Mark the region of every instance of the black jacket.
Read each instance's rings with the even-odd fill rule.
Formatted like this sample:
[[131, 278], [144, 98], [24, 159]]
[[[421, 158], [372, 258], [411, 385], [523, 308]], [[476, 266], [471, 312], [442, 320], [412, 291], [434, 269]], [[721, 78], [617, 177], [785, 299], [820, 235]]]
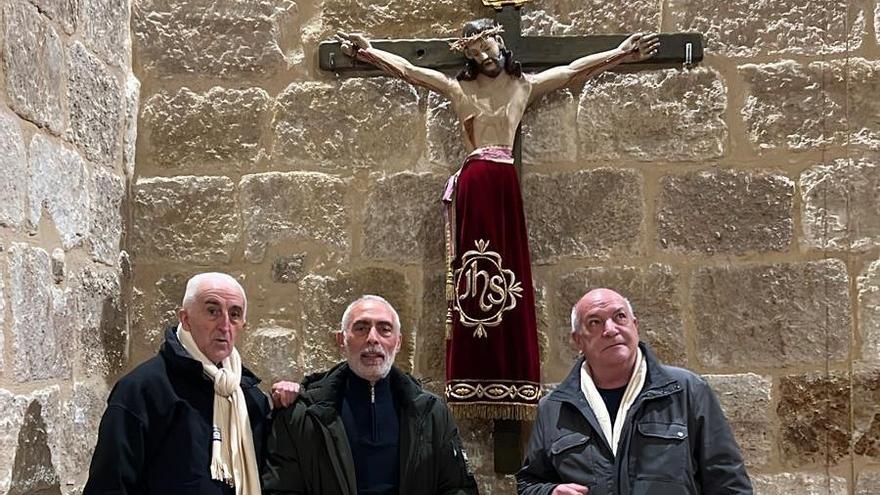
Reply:
[[[345, 383], [351, 371], [346, 363], [341, 363], [321, 376], [313, 376], [303, 381], [304, 390], [292, 406], [276, 413], [268, 441], [267, 468], [263, 477], [263, 487], [266, 494], [357, 495], [355, 472], [350, 447], [339, 411]], [[399, 411], [400, 433], [400, 470], [399, 495], [469, 495], [478, 493], [473, 476], [469, 473], [457, 428], [446, 405], [434, 395], [423, 390], [414, 378], [392, 367], [390, 374], [392, 391]]]
[[[83, 494], [186, 494], [217, 495], [235, 493], [227, 487], [211, 479], [210, 472], [213, 407], [213, 383], [203, 372], [202, 365], [188, 355], [179, 342], [173, 328], [169, 328], [158, 355], [140, 365], [117, 382], [108, 399], [108, 405], [100, 424], [97, 443]], [[256, 387], [260, 380], [243, 367], [241, 382], [247, 405], [258, 461], [263, 464], [265, 440], [269, 425], [269, 403], [265, 394]]]
[[578, 361], [567, 378], [550, 394], [541, 401], [523, 468], [517, 473], [517, 488], [520, 495], [549, 495], [557, 484], [574, 483], [589, 486], [589, 495], [691, 495], [752, 494], [752, 489], [740, 452], [716, 397], [706, 381], [690, 371], [660, 364], [646, 344], [639, 344], [647, 361], [647, 374], [644, 387], [627, 414], [616, 459], [580, 387], [580, 374], [583, 358]]

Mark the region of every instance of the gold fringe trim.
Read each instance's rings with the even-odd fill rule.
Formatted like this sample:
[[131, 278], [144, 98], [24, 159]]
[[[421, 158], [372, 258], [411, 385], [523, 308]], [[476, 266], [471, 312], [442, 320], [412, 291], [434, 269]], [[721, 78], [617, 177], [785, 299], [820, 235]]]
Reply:
[[527, 404], [510, 404], [462, 403], [450, 402], [447, 404], [450, 410], [457, 419], [498, 419], [524, 421], [534, 421], [537, 411], [537, 405]]

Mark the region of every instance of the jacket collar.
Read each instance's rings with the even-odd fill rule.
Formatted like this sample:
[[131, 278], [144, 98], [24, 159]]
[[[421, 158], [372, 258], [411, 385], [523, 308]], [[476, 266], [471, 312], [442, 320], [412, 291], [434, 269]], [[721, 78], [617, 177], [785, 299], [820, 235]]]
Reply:
[[[643, 342], [639, 342], [639, 346], [647, 362], [647, 375], [641, 395], [646, 398], [651, 398], [669, 394], [681, 389], [681, 385], [670, 375], [665, 370], [649, 346]], [[576, 362], [569, 374], [554, 391], [549, 394], [548, 400], [554, 400], [571, 402], [577, 405], [581, 402], [587, 403], [580, 388], [580, 370], [585, 361], [583, 355]]]
[[[309, 375], [303, 382], [303, 386], [306, 390], [301, 397], [307, 405], [308, 409], [313, 413], [326, 425], [332, 423], [338, 416], [347, 381], [352, 372], [347, 362], [341, 362], [326, 372]], [[403, 372], [393, 365], [389, 373], [390, 383], [396, 406], [405, 412], [415, 409], [414, 413], [425, 406], [421, 402], [416, 400], [423, 392], [418, 380]]]
[[[207, 380], [209, 379], [204, 375], [201, 363], [191, 357], [188, 352], [184, 349], [178, 338], [176, 333], [177, 325], [173, 325], [166, 328], [165, 335], [165, 340], [161, 346], [159, 352], [173, 370], [189, 375], [200, 376]], [[248, 388], [256, 386], [262, 381], [248, 369], [242, 365], [241, 388]]]

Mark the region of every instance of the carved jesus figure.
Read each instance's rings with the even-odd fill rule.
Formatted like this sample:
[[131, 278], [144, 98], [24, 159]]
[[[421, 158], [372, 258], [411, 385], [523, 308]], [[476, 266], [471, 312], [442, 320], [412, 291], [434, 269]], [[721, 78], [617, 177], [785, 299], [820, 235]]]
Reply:
[[445, 203], [447, 258], [446, 294], [449, 305], [447, 317], [446, 395], [450, 405], [461, 417], [531, 420], [540, 395], [540, 379], [534, 299], [526, 228], [518, 179], [513, 163], [512, 149], [517, 129], [527, 106], [549, 92], [581, 82], [619, 64], [647, 59], [659, 50], [659, 35], [635, 33], [613, 50], [587, 55], [563, 66], [554, 67], [535, 74], [525, 74], [501, 37], [502, 27], [485, 18], [465, 23], [461, 38], [449, 46], [464, 54], [467, 66], [454, 78], [435, 70], [415, 66], [403, 57], [371, 47], [370, 41], [358, 34], [338, 33], [342, 51], [352, 58], [372, 64], [389, 74], [446, 96], [458, 117], [469, 154], [460, 170], [451, 177], [442, 197]]

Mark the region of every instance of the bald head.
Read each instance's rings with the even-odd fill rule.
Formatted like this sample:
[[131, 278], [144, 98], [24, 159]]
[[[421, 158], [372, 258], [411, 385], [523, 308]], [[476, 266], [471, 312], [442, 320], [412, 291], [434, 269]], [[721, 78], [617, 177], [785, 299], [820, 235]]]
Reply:
[[613, 290], [605, 288], [597, 288], [590, 291], [583, 295], [572, 308], [571, 315], [571, 333], [575, 333], [581, 326], [583, 313], [584, 308], [590, 306], [597, 304], [605, 305], [617, 302], [622, 302], [626, 308], [630, 318], [635, 318], [631, 303], [625, 297]]
[[244, 312], [243, 317], [246, 318], [247, 302], [245, 291], [238, 281], [233, 277], [225, 273], [217, 272], [207, 272], [197, 274], [190, 278], [187, 283], [183, 300], [181, 306], [186, 309], [190, 308], [195, 301], [198, 295], [205, 287], [212, 286], [227, 286], [235, 289], [239, 291], [244, 302]]

